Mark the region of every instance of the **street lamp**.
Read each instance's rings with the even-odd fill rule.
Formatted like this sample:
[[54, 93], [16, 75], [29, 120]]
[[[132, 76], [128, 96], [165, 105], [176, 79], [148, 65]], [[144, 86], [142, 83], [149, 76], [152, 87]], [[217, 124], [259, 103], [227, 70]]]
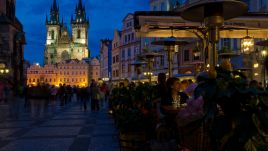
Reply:
[[141, 67], [141, 66], [148, 63], [145, 63], [147, 62], [137, 60], [134, 62], [130, 64], [133, 65], [134, 65], [136, 73], [137, 73], [138, 82], [140, 82]]
[[153, 45], [156, 45], [165, 46], [165, 50], [167, 51], [168, 59], [168, 76], [171, 77], [172, 77], [173, 70], [172, 69], [173, 58], [173, 54], [175, 51], [175, 47], [176, 45], [179, 46], [187, 45], [189, 43], [186, 41], [178, 41], [175, 37], [171, 36], [173, 37], [163, 39], [161, 40], [152, 42]]
[[[154, 60], [155, 57], [161, 56], [161, 54], [153, 52], [147, 52], [142, 55], [145, 59], [146, 58], [148, 65], [148, 72], [150, 72], [151, 74], [152, 68], [152, 64]], [[151, 76], [149, 76], [149, 82], [151, 85]]]
[[217, 52], [216, 51], [216, 43], [218, 42], [220, 35], [220, 29], [222, 26], [224, 21], [241, 15], [245, 12], [247, 11], [247, 5], [243, 2], [235, 0], [203, 0], [189, 5], [185, 7], [181, 14], [181, 16], [183, 19], [195, 22], [204, 22], [204, 23], [208, 30], [208, 39], [212, 46], [212, 49], [209, 50], [209, 63], [211, 67], [215, 67], [216, 63]]
[[252, 38], [253, 37], [248, 36], [244, 37], [241, 41], [241, 52], [244, 54], [251, 54], [249, 53], [253, 52], [254, 48], [253, 50], [254, 43], [254, 39]]
[[247, 36], [245, 36], [245, 37], [241, 39], [241, 53], [245, 54], [249, 54], [254, 51], [253, 46], [254, 48], [254, 39], [248, 35], [248, 29], [247, 31]]
[[153, 75], [153, 73], [151, 72], [144, 72], [144, 76], [148, 77], [149, 81], [149, 83], [151, 83], [151, 79]]

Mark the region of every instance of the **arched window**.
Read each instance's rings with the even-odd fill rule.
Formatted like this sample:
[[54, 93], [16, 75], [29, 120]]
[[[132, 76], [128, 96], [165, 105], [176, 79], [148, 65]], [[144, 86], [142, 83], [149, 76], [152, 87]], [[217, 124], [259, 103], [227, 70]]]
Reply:
[[81, 36], [81, 30], [79, 28], [77, 31], [77, 38], [80, 38]]
[[51, 33], [51, 38], [53, 41], [55, 37], [54, 36], [55, 32], [54, 34], [54, 30], [52, 30]]

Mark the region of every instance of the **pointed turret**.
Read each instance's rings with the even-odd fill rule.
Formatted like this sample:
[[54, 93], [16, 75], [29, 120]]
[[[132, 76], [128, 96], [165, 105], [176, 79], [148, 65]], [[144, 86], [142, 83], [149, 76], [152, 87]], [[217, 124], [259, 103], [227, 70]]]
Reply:
[[78, 10], [81, 10], [81, 12], [83, 8], [82, 4], [82, 0], [79, 0], [78, 5]]
[[86, 15], [85, 6], [84, 4], [83, 6], [82, 0], [77, 0], [77, 4], [75, 8], [75, 11], [74, 16], [71, 16], [72, 34], [72, 38], [74, 42], [75, 43], [79, 43], [87, 46], [88, 44], [88, 35], [89, 21]]
[[53, 2], [50, 9], [50, 20], [48, 20], [47, 19], [46, 24], [55, 24], [53, 25], [58, 24], [58, 25], [60, 24], [59, 15], [59, 6], [57, 5], [57, 1], [55, 0], [53, 0]]
[[57, 3], [56, 0], [53, 0], [53, 6], [52, 7], [54, 11], [58, 11]]
[[84, 23], [88, 24], [88, 21], [86, 17], [85, 6], [83, 6], [82, 1], [83, 0], [78, 0], [78, 4], [76, 5], [75, 12], [75, 18], [71, 20], [71, 23], [76, 24], [74, 23], [78, 23], [82, 24]]

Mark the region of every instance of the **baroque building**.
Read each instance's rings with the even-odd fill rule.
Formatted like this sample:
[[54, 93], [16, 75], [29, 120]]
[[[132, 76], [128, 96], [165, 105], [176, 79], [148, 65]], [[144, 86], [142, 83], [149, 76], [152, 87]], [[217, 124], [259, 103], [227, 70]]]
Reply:
[[54, 0], [50, 10], [50, 18], [46, 17], [46, 22], [47, 34], [45, 52], [45, 64], [53, 64], [61, 62], [67, 60], [72, 59], [76, 59], [81, 60], [89, 57], [88, 42], [88, 35], [89, 21], [86, 15], [85, 6], [83, 5], [81, 0], [79, 0], [75, 8], [75, 12], [74, 16], [71, 16], [71, 35], [68, 31], [68, 28], [64, 25], [63, 18], [60, 22], [59, 7], [57, 4], [56, 0]]
[[120, 73], [121, 73], [120, 71], [121, 67], [120, 54], [120, 50], [121, 46], [120, 48], [121, 31], [117, 30], [115, 30], [114, 33], [114, 35], [112, 43], [112, 81], [120, 80], [121, 78]]
[[2, 77], [14, 84], [25, 82], [24, 81], [25, 78], [23, 73], [24, 69], [23, 64], [24, 66], [24, 45], [26, 42], [25, 38], [25, 34], [23, 30], [23, 26], [18, 19], [15, 14], [16, 10], [16, 1], [14, 0], [0, 0], [0, 67], [2, 70], [5, 69], [5, 71], [10, 71], [3, 76]]
[[73, 60], [67, 60], [60, 62], [56, 65], [48, 64], [43, 67], [42, 68], [39, 64], [35, 64], [31, 66], [27, 69], [27, 86], [36, 85], [40, 83], [43, 83], [56, 86], [63, 85], [63, 84], [72, 86], [85, 87], [89, 85], [88, 78], [88, 72], [89, 68], [88, 64], [84, 61], [80, 61], [76, 59], [71, 59]]
[[134, 65], [131, 65], [135, 60], [138, 57], [136, 56], [141, 54], [141, 44], [140, 37], [137, 37], [136, 33], [135, 35], [134, 22], [134, 14], [130, 13], [129, 13], [124, 17], [123, 22], [123, 26], [121, 34], [120, 45], [120, 53], [121, 59], [120, 57], [121, 68], [121, 72], [120, 70], [121, 75], [120, 75], [122, 80], [123, 79], [133, 80], [137, 79], [137, 75], [136, 74]]

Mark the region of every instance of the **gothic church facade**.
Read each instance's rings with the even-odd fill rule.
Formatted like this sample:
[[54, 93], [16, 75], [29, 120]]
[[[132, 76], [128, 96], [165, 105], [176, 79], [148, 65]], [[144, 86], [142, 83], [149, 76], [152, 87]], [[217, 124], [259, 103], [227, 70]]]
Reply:
[[71, 35], [68, 31], [67, 27], [63, 24], [63, 18], [60, 22], [59, 7], [57, 4], [56, 0], [54, 0], [50, 10], [50, 19], [46, 18], [46, 22], [47, 34], [45, 52], [45, 64], [54, 64], [68, 60], [72, 59], [76, 59], [81, 60], [89, 57], [88, 42], [88, 36], [89, 20], [86, 16], [86, 12], [81, 0], [79, 0], [75, 8], [75, 14], [71, 16]]

